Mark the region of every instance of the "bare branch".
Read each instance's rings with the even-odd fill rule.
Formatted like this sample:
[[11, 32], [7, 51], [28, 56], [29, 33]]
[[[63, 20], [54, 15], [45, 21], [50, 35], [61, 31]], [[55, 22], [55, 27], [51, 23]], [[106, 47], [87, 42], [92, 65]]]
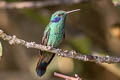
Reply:
[[9, 44], [13, 45], [17, 44], [18, 45], [22, 45], [28, 48], [32, 48], [39, 49], [43, 51], [45, 51], [57, 54], [58, 56], [67, 57], [80, 60], [82, 61], [86, 61], [100, 63], [120, 63], [120, 58], [118, 57], [103, 56], [98, 56], [88, 55], [84, 55], [80, 53], [75, 52], [77, 51], [72, 50], [70, 51], [66, 50], [64, 51], [60, 49], [53, 48], [49, 46], [45, 46], [40, 44], [36, 44], [35, 42], [27, 42], [24, 40], [17, 38], [15, 35], [11, 36], [10, 36], [3, 32], [4, 31], [0, 29], [0, 37], [4, 40], [9, 42]]
[[67, 76], [66, 75], [54, 72], [54, 76], [62, 78], [66, 80], [83, 80], [76, 74], [75, 73], [75, 77]]
[[9, 3], [4, 1], [0, 1], [0, 9], [10, 9], [17, 8], [15, 9], [29, 8], [39, 8], [48, 6], [52, 6], [56, 5], [65, 4], [69, 5], [72, 4], [76, 4], [82, 2], [86, 2], [89, 0], [69, 0], [71, 1], [67, 0], [63, 1], [64, 0], [60, 1], [62, 0], [51, 0], [53, 1], [49, 0], [47, 1], [30, 1], [16, 2], [9, 2]]

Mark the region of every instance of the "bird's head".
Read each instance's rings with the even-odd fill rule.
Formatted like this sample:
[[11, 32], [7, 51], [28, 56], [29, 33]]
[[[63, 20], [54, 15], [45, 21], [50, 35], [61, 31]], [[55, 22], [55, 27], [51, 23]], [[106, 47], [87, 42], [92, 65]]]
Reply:
[[65, 11], [57, 11], [53, 14], [51, 18], [51, 22], [57, 23], [61, 21], [64, 21], [67, 15], [67, 14], [77, 11], [81, 10], [79, 9], [75, 9], [77, 10]]

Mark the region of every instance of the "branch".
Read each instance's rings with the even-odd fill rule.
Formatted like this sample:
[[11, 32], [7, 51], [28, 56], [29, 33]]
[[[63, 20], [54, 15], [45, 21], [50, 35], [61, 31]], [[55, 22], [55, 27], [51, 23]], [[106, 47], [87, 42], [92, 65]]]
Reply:
[[59, 56], [71, 58], [76, 59], [83, 61], [86, 61], [100, 63], [120, 63], [120, 58], [118, 57], [104, 56], [96, 56], [88, 55], [84, 55], [80, 53], [75, 52], [77, 51], [71, 50], [72, 51], [64, 50], [64, 51], [61, 49], [59, 49], [53, 48], [49, 46], [45, 46], [40, 44], [36, 44], [35, 42], [27, 42], [24, 40], [17, 38], [15, 35], [11, 36], [10, 36], [3, 32], [4, 31], [0, 29], [0, 36], [3, 40], [8, 41], [10, 45], [13, 45], [17, 44], [18, 45], [22, 45], [28, 48], [32, 48], [39, 49], [43, 51], [47, 51], [48, 52], [57, 54]]
[[29, 8], [39, 8], [49, 6], [53, 6], [63, 4], [68, 4], [66, 5], [70, 4], [68, 5], [72, 4], [76, 4], [82, 2], [88, 2], [88, 0], [69, 0], [71, 1], [67, 0], [63, 1], [65, 0], [60, 1], [62, 0], [51, 0], [53, 1], [49, 0], [47, 1], [30, 1], [16, 2], [9, 2], [9, 3], [4, 1], [0, 1], [0, 9], [10, 9], [17, 8], [15, 9]]
[[76, 74], [75, 73], [75, 77], [72, 77], [68, 76], [58, 73], [54, 72], [54, 76], [61, 77], [59, 78], [64, 78], [66, 80], [83, 80]]

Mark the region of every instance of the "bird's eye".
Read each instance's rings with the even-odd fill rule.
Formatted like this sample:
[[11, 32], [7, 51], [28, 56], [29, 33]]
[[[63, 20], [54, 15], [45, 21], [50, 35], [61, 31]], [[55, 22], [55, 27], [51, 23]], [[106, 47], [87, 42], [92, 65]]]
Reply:
[[63, 16], [65, 14], [61, 13], [63, 14], [58, 14], [58, 16]]
[[58, 14], [58, 16], [61, 16], [61, 14]]

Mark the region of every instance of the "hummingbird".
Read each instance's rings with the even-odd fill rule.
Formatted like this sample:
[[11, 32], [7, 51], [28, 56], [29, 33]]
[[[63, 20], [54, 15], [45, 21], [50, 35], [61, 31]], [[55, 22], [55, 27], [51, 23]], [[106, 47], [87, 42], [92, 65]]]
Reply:
[[[74, 10], [69, 11], [65, 11], [59, 10], [61, 11], [56, 11], [56, 12], [52, 14], [51, 18], [49, 23], [45, 29], [44, 34], [42, 38], [42, 45], [49, 46], [54, 47], [52, 48], [56, 48], [58, 45], [59, 47], [59, 45], [65, 37], [65, 31], [64, 29], [66, 17], [69, 13], [75, 12], [80, 10], [81, 9], [76, 9]], [[40, 51], [40, 55], [39, 60], [36, 67], [36, 71], [38, 76], [42, 76], [46, 71], [47, 66], [49, 65], [55, 55], [54, 53], [49, 53], [44, 51]]]

